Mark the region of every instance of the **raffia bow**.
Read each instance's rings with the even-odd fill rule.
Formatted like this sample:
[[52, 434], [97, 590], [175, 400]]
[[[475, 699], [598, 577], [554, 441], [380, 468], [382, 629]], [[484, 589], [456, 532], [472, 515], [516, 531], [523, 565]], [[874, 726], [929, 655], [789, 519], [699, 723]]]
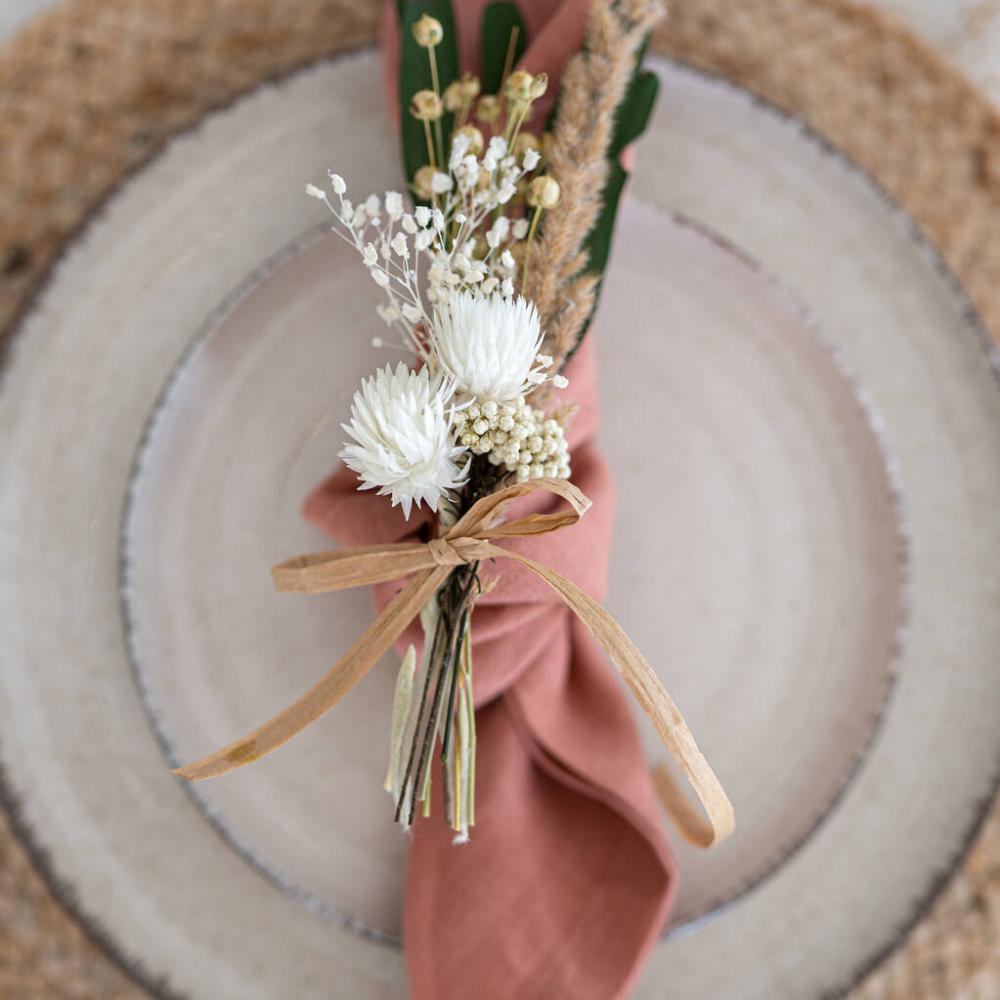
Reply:
[[[336, 705], [386, 652], [456, 567], [484, 559], [514, 559], [536, 573], [559, 595], [606, 652], [692, 786], [708, 818], [703, 817], [687, 799], [663, 763], [654, 768], [654, 779], [663, 803], [685, 838], [698, 846], [709, 847], [729, 835], [734, 827], [734, 811], [721, 785], [698, 748], [688, 725], [643, 655], [604, 608], [570, 580], [526, 556], [494, 544], [495, 539], [530, 536], [556, 531], [579, 522], [592, 502], [567, 480], [540, 479], [513, 485], [481, 499], [445, 534], [428, 542], [404, 542], [355, 547], [297, 557], [276, 566], [271, 573], [279, 592], [323, 593], [410, 577], [409, 581], [342, 658], [312, 689], [269, 721], [228, 746], [175, 772], [193, 782], [220, 775], [252, 762], [282, 745]], [[512, 500], [541, 489], [565, 499], [570, 509], [548, 514], [533, 514], [507, 523], [495, 524], [499, 511]]]

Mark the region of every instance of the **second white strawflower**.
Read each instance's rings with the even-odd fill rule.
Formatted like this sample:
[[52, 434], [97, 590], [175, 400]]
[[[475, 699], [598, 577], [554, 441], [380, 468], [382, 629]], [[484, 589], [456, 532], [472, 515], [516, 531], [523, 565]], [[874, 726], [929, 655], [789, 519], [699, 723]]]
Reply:
[[[539, 354], [542, 342], [539, 316], [533, 303], [519, 296], [515, 298], [458, 292], [436, 306], [433, 330], [433, 350], [443, 371], [454, 380], [458, 391], [479, 401], [511, 402], [547, 380], [545, 369], [551, 360]], [[566, 384], [560, 375], [552, 380], [558, 386]]]

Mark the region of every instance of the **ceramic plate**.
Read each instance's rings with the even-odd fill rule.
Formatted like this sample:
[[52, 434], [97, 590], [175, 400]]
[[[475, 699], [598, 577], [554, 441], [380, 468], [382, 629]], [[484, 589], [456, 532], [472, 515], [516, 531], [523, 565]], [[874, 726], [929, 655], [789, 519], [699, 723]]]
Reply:
[[[359, 377], [387, 358], [369, 345], [376, 291], [340, 244], [316, 230], [316, 206], [301, 190], [331, 167], [373, 190], [398, 186], [393, 137], [381, 116], [376, 56], [365, 52], [316, 67], [210, 118], [124, 186], [76, 243], [16, 335], [0, 390], [0, 447], [7, 458], [0, 493], [0, 609], [4, 622], [0, 747], [9, 798], [20, 801], [20, 825], [116, 953], [160, 993], [194, 997], [405, 996], [398, 933], [404, 842], [394, 830], [380, 785], [393, 672], [391, 658], [320, 724], [262, 763], [192, 790], [170, 777], [169, 765], [215, 748], [280, 708], [327, 669], [371, 615], [365, 593], [306, 600], [271, 593], [270, 563], [329, 543], [298, 517], [304, 493], [335, 465], [345, 407]], [[599, 319], [604, 446], [620, 484], [610, 608], [657, 666], [735, 802], [740, 831], [716, 852], [680, 851], [684, 881], [672, 923], [637, 992], [642, 997], [809, 997], [844, 988], [899, 938], [963, 848], [991, 792], [1000, 759], [996, 542], [1000, 541], [1000, 394], [985, 340], [964, 297], [904, 215], [852, 166], [799, 127], [730, 86], [654, 60], [667, 85], [633, 183]]]

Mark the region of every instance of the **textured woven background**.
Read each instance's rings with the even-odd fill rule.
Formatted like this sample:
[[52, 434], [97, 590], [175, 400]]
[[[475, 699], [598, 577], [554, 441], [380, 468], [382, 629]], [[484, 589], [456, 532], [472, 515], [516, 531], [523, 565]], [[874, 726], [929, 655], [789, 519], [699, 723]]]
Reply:
[[[16, 316], [64, 242], [126, 174], [154, 153], [170, 135], [267, 78], [375, 36], [377, 0], [68, 0], [25, 30], [0, 57], [0, 331]], [[857, 160], [919, 221], [968, 289], [993, 334], [1000, 340], [1000, 118], [964, 80], [899, 24], [844, 0], [672, 0], [672, 16], [655, 43], [659, 49], [737, 81], [796, 114]], [[1000, 996], [1000, 813], [993, 813], [963, 868], [901, 949], [858, 990], [857, 998], [989, 1000]], [[76, 998], [111, 1000], [142, 995], [57, 906], [0, 814], [0, 998]]]

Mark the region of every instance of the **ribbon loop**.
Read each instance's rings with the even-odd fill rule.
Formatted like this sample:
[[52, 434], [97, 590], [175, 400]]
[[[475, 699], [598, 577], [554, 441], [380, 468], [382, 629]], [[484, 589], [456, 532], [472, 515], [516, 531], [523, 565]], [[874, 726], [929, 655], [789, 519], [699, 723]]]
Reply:
[[[532, 536], [558, 530], [578, 522], [592, 502], [567, 480], [539, 479], [513, 485], [477, 501], [463, 517], [442, 536], [424, 543], [396, 543], [357, 547], [296, 557], [271, 570], [278, 591], [317, 593], [411, 577], [409, 581], [342, 658], [307, 694], [244, 738], [175, 772], [188, 780], [201, 780], [231, 771], [274, 750], [333, 707], [369, 671], [416, 616], [456, 566], [486, 558], [515, 559], [543, 579], [584, 624], [618, 669], [639, 705], [651, 719], [666, 749], [680, 766], [702, 805], [708, 822], [697, 813], [662, 765], [653, 774], [663, 803], [686, 839], [704, 848], [723, 840], [734, 828], [733, 809], [721, 785], [698, 748], [689, 727], [646, 659], [608, 612], [576, 584], [551, 569], [523, 555], [492, 543], [491, 539]], [[515, 499], [540, 489], [564, 499], [570, 510], [530, 515], [500, 525], [503, 510]]]

